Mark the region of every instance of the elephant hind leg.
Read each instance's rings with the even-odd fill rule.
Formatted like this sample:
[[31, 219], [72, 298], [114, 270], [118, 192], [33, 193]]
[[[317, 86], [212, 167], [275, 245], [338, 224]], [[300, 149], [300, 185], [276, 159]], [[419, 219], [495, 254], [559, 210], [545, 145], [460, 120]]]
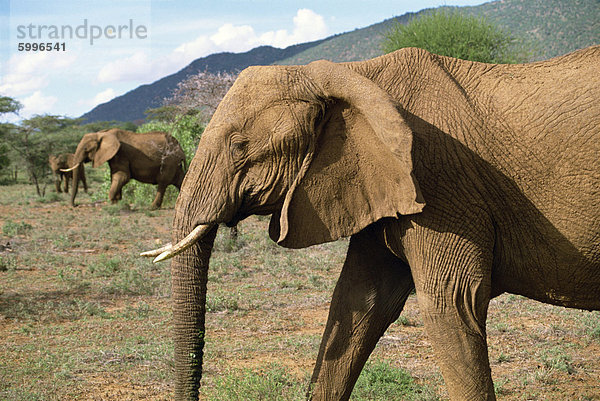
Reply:
[[328, 319], [311, 381], [312, 387], [311, 400], [348, 400], [363, 367], [378, 341], [390, 324], [398, 318], [407, 298], [414, 287], [410, 271], [407, 265], [397, 258], [378, 240], [377, 225], [367, 228], [352, 237], [344, 265], [334, 292]]
[[172, 183], [179, 191], [181, 188], [182, 183], [185, 176], [185, 173], [182, 167], [178, 167], [178, 168]]
[[157, 190], [157, 192], [154, 200], [151, 205], [151, 209], [158, 209], [161, 207], [165, 192], [168, 185], [163, 183], [158, 183]]
[[[465, 252], [461, 255], [459, 251], [447, 258], [443, 255], [431, 255], [419, 263], [411, 263], [421, 313], [427, 334], [435, 351], [451, 400], [478, 401], [491, 401], [496, 399], [490, 370], [485, 327], [488, 307], [491, 296], [491, 257], [484, 258], [482, 252]], [[462, 246], [450, 245], [445, 249], [460, 249]], [[444, 244], [443, 239], [439, 239], [438, 244]]]

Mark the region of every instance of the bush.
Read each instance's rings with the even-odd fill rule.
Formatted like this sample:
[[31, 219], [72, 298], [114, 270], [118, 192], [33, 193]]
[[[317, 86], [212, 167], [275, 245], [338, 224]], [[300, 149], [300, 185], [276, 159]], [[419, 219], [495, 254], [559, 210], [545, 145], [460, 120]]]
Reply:
[[16, 223], [11, 220], [7, 220], [3, 226], [3, 234], [8, 237], [21, 236], [26, 235], [33, 227], [29, 224], [25, 222], [20, 222]]
[[176, 138], [182, 147], [186, 157], [186, 165], [188, 165], [195, 154], [198, 143], [205, 127], [202, 119], [200, 115], [186, 115], [180, 116], [172, 123], [163, 121], [151, 121], [139, 127], [138, 132], [161, 131], [169, 132], [172, 136]]
[[303, 393], [304, 389], [303, 383], [294, 378], [287, 373], [283, 367], [276, 365], [271, 365], [267, 369], [258, 371], [254, 370], [246, 369], [241, 372], [236, 371], [217, 378], [214, 387], [203, 391], [207, 395], [207, 399], [214, 400], [226, 400], [235, 401], [258, 400], [285, 401], [300, 400], [304, 399]]
[[438, 10], [414, 18], [406, 25], [398, 23], [383, 36], [382, 49], [386, 54], [405, 47], [416, 47], [424, 49], [436, 54], [467, 60], [489, 63], [515, 63], [527, 61], [528, 56], [522, 49], [517, 47], [515, 39], [508, 33], [502, 30], [482, 17], [466, 16], [456, 11]]
[[368, 362], [358, 379], [351, 398], [357, 401], [378, 400], [437, 400], [438, 398], [432, 389], [418, 385], [410, 375], [409, 373], [401, 369], [395, 368], [386, 362], [382, 361]]
[[[296, 378], [287, 373], [285, 368], [278, 365], [271, 365], [263, 369], [257, 370], [244, 369], [240, 371], [233, 370], [217, 378], [213, 386], [203, 388], [202, 393], [208, 400], [233, 400], [292, 401], [305, 399], [306, 380]], [[432, 389], [418, 385], [406, 371], [395, 368], [383, 361], [367, 363], [356, 384], [351, 399], [357, 401], [401, 400], [426, 401], [440, 400]]]

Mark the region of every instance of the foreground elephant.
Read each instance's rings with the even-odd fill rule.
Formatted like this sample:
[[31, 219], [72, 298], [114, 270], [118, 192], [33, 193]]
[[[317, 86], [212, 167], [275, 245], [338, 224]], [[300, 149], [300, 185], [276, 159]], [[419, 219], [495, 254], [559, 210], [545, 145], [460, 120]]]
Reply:
[[75, 170], [71, 205], [75, 207], [75, 200], [77, 192], [77, 185], [78, 169], [82, 168], [84, 162], [93, 161], [93, 167], [97, 167], [108, 161], [111, 175], [111, 186], [109, 192], [109, 198], [113, 204], [122, 198], [121, 189], [132, 178], [140, 182], [158, 185], [156, 196], [151, 207], [160, 209], [167, 186], [171, 184], [180, 189], [185, 174], [184, 169], [185, 155], [178, 141], [168, 133], [160, 132], [136, 133], [119, 129], [110, 129], [84, 135], [77, 147], [74, 157], [72, 167], [66, 171]]
[[[69, 181], [72, 181], [73, 171], [61, 171], [67, 169], [74, 164], [74, 154], [70, 153], [65, 153], [57, 155], [49, 155], [49, 164], [53, 174], [57, 194], [61, 192], [61, 182], [63, 182], [64, 190], [65, 194], [69, 192]], [[86, 192], [88, 188], [86, 180], [84, 167], [82, 165], [78, 173], [78, 178], [82, 183]]]
[[299, 248], [351, 236], [347, 257], [334, 293], [329, 316], [312, 379], [312, 400], [347, 400], [364, 364], [387, 327], [397, 319], [410, 292], [416, 289], [421, 314], [452, 400], [495, 400], [486, 341], [486, 318], [489, 300], [506, 291], [543, 302], [588, 310], [600, 310], [600, 73], [600, 47], [593, 47], [551, 60], [527, 65], [490, 65], [437, 56], [418, 49], [406, 49], [365, 62], [338, 64], [322, 61], [303, 66], [250, 67], [242, 73], [221, 103], [203, 135], [177, 201], [172, 244], [149, 254], [160, 260], [176, 255], [172, 263], [177, 399], [196, 399], [202, 365], [207, 268], [217, 223], [233, 224], [252, 214], [272, 214], [269, 232], [272, 239], [284, 247]]

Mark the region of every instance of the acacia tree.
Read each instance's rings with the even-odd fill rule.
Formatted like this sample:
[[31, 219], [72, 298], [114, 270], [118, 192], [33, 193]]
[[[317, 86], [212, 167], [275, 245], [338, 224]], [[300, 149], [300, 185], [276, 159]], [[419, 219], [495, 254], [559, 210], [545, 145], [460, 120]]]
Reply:
[[204, 71], [191, 76], [178, 84], [171, 97], [166, 100], [166, 103], [172, 106], [176, 114], [181, 115], [190, 115], [201, 114], [205, 120], [209, 120], [220, 102], [233, 84], [238, 74], [227, 72], [211, 73]]
[[[7, 137], [11, 131], [15, 128], [14, 124], [1, 122], [0, 125], [0, 173], [4, 171], [10, 164], [10, 160], [9, 153], [10, 149], [7, 143]], [[4, 96], [0, 96], [0, 115], [8, 114], [12, 113], [17, 114], [22, 107], [22, 105], [17, 101], [9, 97]]]
[[416, 47], [424, 49], [436, 54], [467, 60], [490, 63], [512, 63], [525, 62], [530, 56], [509, 33], [504, 31], [483, 17], [468, 16], [456, 11], [442, 9], [421, 15], [413, 19], [406, 25], [398, 23], [385, 34], [382, 44], [382, 50], [387, 53], [406, 47]]
[[77, 124], [79, 120], [65, 117], [49, 115], [37, 115], [31, 118], [23, 120], [19, 125], [13, 125], [6, 135], [6, 142], [23, 163], [31, 181], [35, 186], [38, 196], [44, 196], [46, 185], [45, 179], [48, 175], [48, 155], [55, 150], [62, 150], [67, 144], [71, 144], [78, 133], [69, 129]]

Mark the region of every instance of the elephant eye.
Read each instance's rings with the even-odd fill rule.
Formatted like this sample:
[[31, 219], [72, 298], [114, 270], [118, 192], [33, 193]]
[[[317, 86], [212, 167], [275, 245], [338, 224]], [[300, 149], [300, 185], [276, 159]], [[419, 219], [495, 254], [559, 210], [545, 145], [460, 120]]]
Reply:
[[232, 156], [235, 161], [241, 160], [246, 154], [247, 150], [248, 140], [244, 138], [238, 134], [232, 134], [230, 142], [230, 151]]

